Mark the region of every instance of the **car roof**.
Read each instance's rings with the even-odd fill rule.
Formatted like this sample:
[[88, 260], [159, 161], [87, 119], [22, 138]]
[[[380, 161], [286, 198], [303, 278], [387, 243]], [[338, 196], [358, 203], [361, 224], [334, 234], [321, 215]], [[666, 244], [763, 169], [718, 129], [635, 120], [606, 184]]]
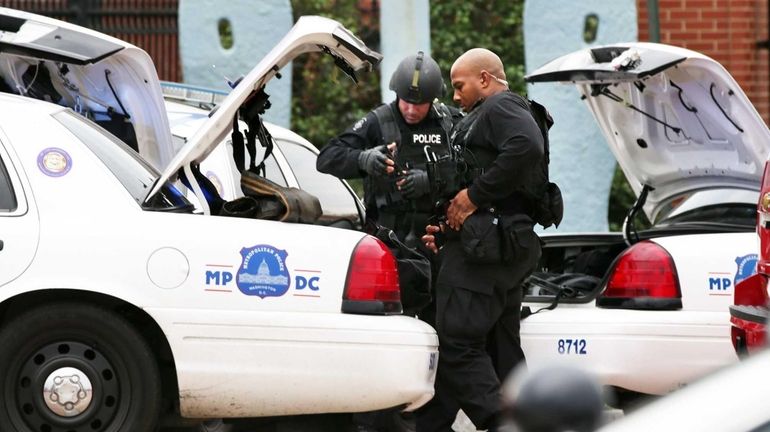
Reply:
[[[188, 126], [197, 130], [208, 118], [210, 110], [184, 102], [166, 97], [165, 102], [170, 124], [176, 133], [180, 130], [174, 126], [177, 126], [183, 122]], [[315, 146], [303, 137], [287, 128], [265, 121], [264, 123], [273, 138], [292, 142], [310, 149], [315, 149]], [[195, 131], [194, 129], [189, 136], [184, 136], [185, 139], [189, 139]], [[241, 123], [244, 128], [246, 123]], [[197, 117], [193, 120], [189, 117]]]

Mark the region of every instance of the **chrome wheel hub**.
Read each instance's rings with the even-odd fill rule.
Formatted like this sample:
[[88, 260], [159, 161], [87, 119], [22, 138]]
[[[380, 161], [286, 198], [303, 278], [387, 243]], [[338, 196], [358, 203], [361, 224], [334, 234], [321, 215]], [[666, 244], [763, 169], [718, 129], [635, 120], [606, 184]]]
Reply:
[[46, 380], [43, 387], [43, 398], [46, 405], [53, 413], [63, 417], [73, 417], [78, 415], [85, 411], [91, 404], [93, 395], [93, 388], [91, 383], [86, 374], [78, 369], [70, 367], [65, 367], [56, 370], [49, 375]]

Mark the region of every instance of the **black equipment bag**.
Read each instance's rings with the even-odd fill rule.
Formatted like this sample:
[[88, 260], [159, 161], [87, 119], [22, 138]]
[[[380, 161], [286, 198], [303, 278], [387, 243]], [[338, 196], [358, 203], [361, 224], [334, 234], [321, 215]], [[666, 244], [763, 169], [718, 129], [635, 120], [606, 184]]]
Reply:
[[[251, 170], [245, 170], [241, 175], [241, 187], [246, 197], [250, 197], [260, 202], [260, 211], [256, 213], [259, 217], [288, 222], [313, 224], [322, 215], [322, 209], [318, 198], [311, 194], [298, 188], [281, 186], [275, 183]], [[273, 212], [266, 209], [277, 205], [279, 209], [279, 214], [269, 217]]]

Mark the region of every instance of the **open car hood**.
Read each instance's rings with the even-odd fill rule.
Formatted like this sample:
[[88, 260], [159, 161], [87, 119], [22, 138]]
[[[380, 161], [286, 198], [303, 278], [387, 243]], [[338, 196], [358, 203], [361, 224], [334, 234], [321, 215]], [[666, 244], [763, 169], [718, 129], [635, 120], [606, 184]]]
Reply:
[[290, 31], [237, 85], [217, 107], [205, 124], [195, 133], [164, 170], [154, 187], [148, 195], [148, 199], [157, 192], [165, 181], [173, 178], [179, 169], [191, 163], [200, 163], [226, 135], [232, 127], [234, 117], [241, 106], [251, 98], [256, 96], [269, 80], [278, 74], [279, 70], [301, 54], [313, 52], [324, 52], [333, 56], [335, 60], [335, 64], [355, 80], [355, 72], [362, 70], [369, 70], [380, 62], [382, 56], [369, 48], [342, 25], [334, 20], [317, 16], [303, 16], [298, 20]]
[[729, 73], [716, 61], [699, 53], [682, 48], [650, 43], [622, 43], [613, 45], [581, 50], [555, 59], [525, 77], [528, 82], [569, 82], [575, 85], [600, 126], [609, 146], [637, 196], [645, 184], [654, 188], [649, 195], [643, 210], [653, 221], [662, 209], [669, 208], [674, 200], [695, 191], [727, 187], [755, 191], [759, 190], [765, 160], [770, 152], [770, 131], [742, 90]]
[[[158, 169], [165, 166], [173, 157], [170, 132], [157, 73], [153, 61], [145, 51], [126, 42], [92, 30], [51, 18], [6, 8], [0, 8], [0, 89], [52, 102], [69, 107], [83, 115], [96, 120], [109, 118], [108, 113], [128, 116], [133, 126], [139, 153]], [[112, 123], [120, 123], [124, 119], [120, 117]]]

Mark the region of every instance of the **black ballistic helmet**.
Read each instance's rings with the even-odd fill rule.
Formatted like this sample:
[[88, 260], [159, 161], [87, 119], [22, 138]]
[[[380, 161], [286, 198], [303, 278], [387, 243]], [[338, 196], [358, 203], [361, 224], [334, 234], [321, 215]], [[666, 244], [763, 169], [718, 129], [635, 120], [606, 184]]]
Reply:
[[442, 78], [439, 66], [430, 56], [425, 56], [423, 52], [419, 51], [416, 55], [409, 56], [402, 60], [393, 74], [390, 81], [389, 88], [395, 92], [399, 98], [413, 104], [420, 104], [432, 102], [436, 98], [443, 96], [445, 89], [445, 84]]

